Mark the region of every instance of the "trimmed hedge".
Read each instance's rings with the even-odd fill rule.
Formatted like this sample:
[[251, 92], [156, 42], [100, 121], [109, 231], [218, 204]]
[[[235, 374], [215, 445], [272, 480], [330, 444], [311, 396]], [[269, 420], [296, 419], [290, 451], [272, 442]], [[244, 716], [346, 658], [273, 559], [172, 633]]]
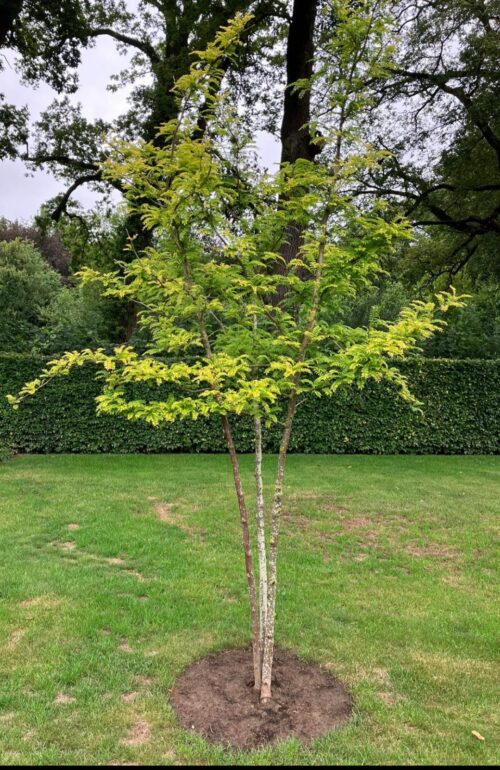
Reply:
[[[491, 454], [500, 453], [500, 361], [471, 361], [415, 359], [401, 365], [410, 380], [412, 390], [423, 403], [423, 414], [414, 411], [398, 397], [393, 387], [386, 384], [369, 383], [362, 391], [352, 387], [329, 398], [308, 397], [300, 405], [292, 434], [291, 451], [310, 453], [348, 453]], [[94, 398], [100, 392], [94, 366], [86, 366], [51, 382], [34, 397], [23, 403], [17, 411], [12, 410], [4, 398], [6, 394], [16, 392], [23, 383], [35, 377], [44, 364], [44, 360], [15, 354], [0, 354], [0, 444], [21, 452], [51, 453], [222, 452], [225, 448], [218, 418], [179, 422], [155, 428], [141, 422], [118, 417], [96, 416]], [[235, 436], [238, 449], [244, 452], [253, 451], [251, 421], [242, 418], [235, 421]], [[277, 452], [279, 431], [273, 427], [267, 433], [265, 447], [267, 451]]]

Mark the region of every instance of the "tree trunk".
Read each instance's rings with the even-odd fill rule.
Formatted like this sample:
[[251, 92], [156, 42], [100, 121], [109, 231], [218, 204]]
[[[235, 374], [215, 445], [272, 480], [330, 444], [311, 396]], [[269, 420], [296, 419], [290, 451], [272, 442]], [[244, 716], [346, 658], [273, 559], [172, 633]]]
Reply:
[[267, 613], [264, 637], [264, 648], [262, 670], [261, 702], [266, 703], [270, 701], [272, 696], [271, 684], [274, 649], [276, 599], [277, 587], [277, 564], [278, 546], [282, 508], [283, 480], [284, 476], [286, 459], [297, 402], [297, 391], [293, 389], [289, 399], [286, 421], [280, 445], [277, 474], [275, 484], [271, 523], [271, 534], [269, 568], [269, 580], [267, 606]]
[[[279, 452], [277, 476], [275, 481], [274, 498], [272, 511], [267, 617], [264, 637], [264, 650], [262, 670], [261, 702], [266, 703], [272, 699], [272, 671], [274, 647], [276, 595], [277, 589], [277, 562], [278, 546], [282, 507], [283, 482], [286, 458], [288, 450], [293, 422], [297, 406], [297, 394], [300, 381], [300, 373], [296, 373], [293, 379]], [[322, 236], [319, 242], [319, 251], [315, 277], [312, 301], [297, 358], [298, 363], [304, 363], [318, 313], [321, 278], [323, 269], [325, 252], [329, 202], [325, 210]]]
[[[294, 0], [292, 16], [288, 34], [286, 58], [287, 81], [284, 95], [283, 116], [281, 130], [281, 163], [292, 163], [300, 159], [312, 161], [320, 151], [319, 147], [311, 141], [309, 124], [311, 119], [310, 102], [310, 89], [305, 89], [300, 94], [291, 88], [295, 82], [302, 79], [310, 80], [313, 74], [314, 56], [314, 30], [318, 4], [318, 0]], [[296, 258], [302, 241], [302, 227], [291, 222], [286, 229], [284, 242], [280, 250], [283, 261], [279, 261], [274, 267], [277, 274], [286, 275], [289, 263]], [[275, 302], [281, 301], [285, 294], [285, 287], [279, 285]]]
[[255, 454], [256, 504], [257, 544], [259, 568], [259, 675], [255, 682], [254, 688], [260, 692], [262, 681], [262, 667], [264, 652], [264, 635], [267, 622], [268, 583], [267, 574], [267, 561], [265, 531], [265, 510], [262, 471], [262, 426], [260, 417], [255, 417]]
[[[248, 516], [239, 467], [238, 459], [228, 419], [225, 414], [221, 414], [221, 423], [232, 466], [234, 483], [238, 502], [242, 532], [242, 536], [249, 601], [251, 614], [253, 663], [254, 673], [254, 681], [260, 681], [261, 670], [259, 648], [259, 628], [254, 571], [250, 540]], [[208, 361], [212, 359], [212, 350], [202, 313], [199, 313], [198, 320], [201, 341]], [[185, 261], [184, 268], [187, 282], [191, 285], [192, 281], [188, 265]], [[220, 393], [216, 391], [215, 396], [220, 404]]]
[[251, 612], [252, 638], [252, 645], [254, 676], [254, 682], [260, 682], [260, 671], [261, 673], [259, 646], [259, 626], [255, 580], [250, 542], [248, 514], [243, 491], [237, 455], [228, 420], [225, 415], [221, 415], [222, 426], [232, 465], [234, 482], [238, 501], [242, 531], [242, 535], [249, 601]]
[[302, 94], [292, 90], [292, 86], [296, 81], [304, 79], [310, 80], [313, 73], [314, 47], [314, 29], [317, 10], [318, 0], [294, 0], [292, 16], [288, 34], [286, 58], [287, 81], [284, 96], [284, 107], [281, 131], [281, 141], [282, 145], [281, 162], [293, 162], [301, 158], [313, 160], [318, 151], [318, 147], [311, 142], [309, 125], [310, 119], [310, 90], [306, 89]]

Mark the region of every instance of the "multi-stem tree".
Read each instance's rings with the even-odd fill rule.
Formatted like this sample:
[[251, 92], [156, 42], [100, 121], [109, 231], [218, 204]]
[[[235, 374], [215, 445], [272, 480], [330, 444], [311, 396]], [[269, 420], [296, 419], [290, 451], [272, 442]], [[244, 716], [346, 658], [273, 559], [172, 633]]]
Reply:
[[[106, 173], [120, 179], [147, 228], [155, 228], [162, 238], [117, 273], [100, 273], [86, 268], [82, 273], [83, 281], [99, 281], [106, 295], [126, 298], [138, 304], [138, 323], [147, 330], [151, 343], [144, 354], [128, 346], [71, 352], [54, 361], [11, 402], [15, 405], [53, 378], [89, 361], [103, 368], [103, 388], [96, 405], [100, 412], [144, 420], [158, 427], [162, 422], [219, 414], [231, 462], [241, 522], [251, 620], [255, 686], [263, 703], [270, 701], [275, 628], [278, 550], [286, 458], [295, 415], [302, 393], [330, 394], [342, 386], [361, 385], [370, 378], [390, 380], [405, 399], [412, 399], [407, 383], [397, 367], [397, 360], [440, 327], [436, 313], [462, 301], [451, 292], [407, 307], [394, 324], [353, 329], [334, 321], [334, 311], [343, 298], [357, 293], [380, 269], [381, 257], [408, 233], [407, 223], [387, 221], [382, 211], [362, 211], [346, 192], [353, 175], [378, 159], [369, 150], [340, 156], [336, 134], [332, 137], [333, 153], [325, 152], [321, 164], [305, 159], [283, 164], [274, 176], [255, 173], [251, 141], [223, 83], [222, 61], [233, 55], [248, 17], [238, 15], [199, 56], [188, 74], [178, 80], [175, 91], [179, 102], [179, 117], [160, 128], [161, 142], [116, 145]], [[255, 426], [256, 542], [252, 549], [251, 526], [231, 424], [231, 415], [253, 416]], [[272, 499], [266, 511], [262, 473], [262, 432], [272, 422], [281, 422], [282, 432]], [[301, 228], [299, 251], [284, 269], [276, 270], [290, 226]], [[195, 130], [201, 106], [206, 104], [207, 128], [202, 137]], [[134, 395], [134, 384], [146, 382], [151, 391], [150, 399]], [[258, 580], [252, 559], [258, 553]]]

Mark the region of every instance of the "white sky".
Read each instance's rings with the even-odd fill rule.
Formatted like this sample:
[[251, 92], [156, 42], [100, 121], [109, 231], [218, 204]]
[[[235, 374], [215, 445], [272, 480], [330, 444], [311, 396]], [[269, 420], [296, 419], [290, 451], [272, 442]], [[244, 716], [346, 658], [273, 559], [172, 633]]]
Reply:
[[[79, 70], [80, 86], [77, 92], [69, 98], [76, 103], [81, 102], [84, 115], [90, 119], [99, 117], [105, 120], [113, 120], [126, 109], [127, 89], [114, 93], [105, 90], [111, 75], [126, 67], [127, 57], [119, 54], [112, 38], [102, 37], [97, 40], [95, 47], [83, 52], [81, 65]], [[1, 161], [0, 166], [0, 216], [12, 220], [28, 221], [34, 216], [43, 202], [66, 189], [64, 182], [59, 182], [50, 174], [40, 171], [31, 176], [27, 176], [26, 167], [21, 161]], [[5, 68], [0, 74], [0, 93], [4, 93], [6, 102], [28, 107], [33, 120], [58, 96], [49, 86], [42, 84], [35, 89], [24, 86], [14, 68], [15, 57], [8, 51], [4, 58]], [[258, 138], [258, 145], [263, 164], [269, 168], [279, 160], [278, 144], [271, 135], [262, 133]], [[90, 209], [97, 198], [92, 192], [83, 187], [76, 192], [74, 197]]]

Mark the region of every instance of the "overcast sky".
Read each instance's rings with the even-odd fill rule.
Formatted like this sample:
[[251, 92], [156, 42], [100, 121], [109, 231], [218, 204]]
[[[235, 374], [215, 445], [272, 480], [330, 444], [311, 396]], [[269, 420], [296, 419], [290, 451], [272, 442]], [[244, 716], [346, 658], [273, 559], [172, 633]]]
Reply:
[[[83, 52], [82, 63], [79, 70], [80, 86], [76, 94], [70, 97], [75, 103], [81, 102], [85, 116], [90, 119], [99, 117], [105, 120], [112, 120], [125, 110], [127, 94], [126, 88], [114, 93], [105, 90], [111, 75], [124, 68], [128, 57], [118, 54], [114, 41], [110, 38], [102, 37], [97, 40], [95, 47]], [[26, 169], [22, 161], [1, 161], [0, 166], [0, 216], [12, 220], [28, 221], [34, 216], [42, 203], [65, 189], [64, 182], [59, 182], [51, 175], [40, 171], [32, 176], [26, 176]], [[57, 95], [49, 86], [42, 84], [36, 89], [24, 86], [15, 70], [15, 58], [9, 51], [4, 59], [5, 67], [0, 73], [0, 92], [5, 95], [6, 102], [19, 106], [28, 105], [33, 120], [48, 106]], [[277, 144], [272, 136], [261, 134], [258, 145], [264, 163], [269, 169], [278, 159]], [[92, 192], [82, 187], [74, 197], [90, 208], [96, 199]]]

